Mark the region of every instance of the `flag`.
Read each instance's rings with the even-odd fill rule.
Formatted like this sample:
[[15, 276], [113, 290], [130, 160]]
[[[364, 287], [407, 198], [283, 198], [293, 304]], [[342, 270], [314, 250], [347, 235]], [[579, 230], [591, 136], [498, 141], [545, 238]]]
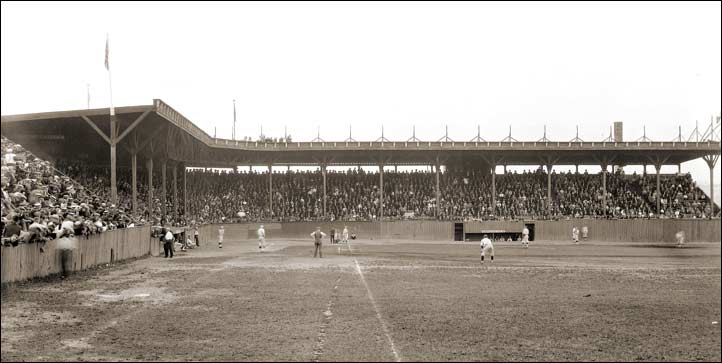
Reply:
[[109, 68], [109, 34], [106, 33], [106, 37], [105, 58], [105, 62], [104, 62], [106, 70], [108, 70], [109, 85], [110, 95], [110, 113], [111, 119], [115, 116], [114, 105], [113, 107], [112, 89], [112, 85], [111, 74]]
[[105, 62], [104, 62], [106, 70], [109, 70], [109, 39], [108, 35], [106, 35], [106, 39], [105, 56]]

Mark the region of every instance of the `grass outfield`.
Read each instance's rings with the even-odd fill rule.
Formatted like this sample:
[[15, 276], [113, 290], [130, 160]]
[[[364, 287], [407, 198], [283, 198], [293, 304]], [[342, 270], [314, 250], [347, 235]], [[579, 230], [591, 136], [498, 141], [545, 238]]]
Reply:
[[351, 252], [324, 243], [324, 259], [312, 259], [313, 243], [308, 240], [268, 240], [272, 244], [266, 252], [258, 254], [256, 241], [226, 241], [220, 250], [212, 242], [170, 259], [151, 257], [96, 270], [80, 272], [66, 279], [18, 284], [2, 291], [2, 361], [33, 360], [362, 360], [366, 361], [461, 360], [617, 360], [720, 361], [720, 243], [691, 243], [681, 250], [665, 244], [533, 242], [528, 250], [511, 243], [495, 243], [496, 261], [480, 266], [478, 243], [391, 241], [351, 241]]

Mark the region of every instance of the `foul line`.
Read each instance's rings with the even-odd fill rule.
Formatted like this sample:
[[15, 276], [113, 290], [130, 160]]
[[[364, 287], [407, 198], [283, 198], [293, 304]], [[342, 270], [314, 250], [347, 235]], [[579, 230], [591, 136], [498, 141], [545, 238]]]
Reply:
[[321, 325], [317, 339], [316, 345], [313, 351], [313, 361], [318, 362], [320, 357], [324, 352], [324, 348], [326, 335], [326, 331], [330, 323], [333, 314], [331, 310], [333, 306], [334, 300], [336, 300], [338, 296], [338, 288], [342, 275], [340, 275], [336, 281], [333, 290], [332, 294], [327, 304], [326, 309], [323, 314], [324, 316], [324, 320]]
[[387, 338], [396, 361], [397, 362], [402, 362], [398, 354], [388, 328], [384, 320], [381, 315], [375, 300], [369, 287], [365, 279], [362, 271], [358, 261], [354, 258], [356, 269], [360, 277], [362, 282], [367, 290], [368, 296], [375, 311], [376, 316], [380, 323], [386, 337]]

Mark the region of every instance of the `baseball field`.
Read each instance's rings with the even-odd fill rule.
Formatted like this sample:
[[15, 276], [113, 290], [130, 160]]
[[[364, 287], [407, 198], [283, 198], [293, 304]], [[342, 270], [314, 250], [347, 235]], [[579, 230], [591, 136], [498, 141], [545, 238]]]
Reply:
[[147, 360], [282, 360], [299, 361], [535, 360], [720, 361], [720, 243], [690, 243], [679, 249], [670, 244], [585, 242], [577, 246], [565, 241], [534, 241], [528, 250], [508, 241], [495, 243], [495, 261], [479, 265], [479, 243], [366, 240], [351, 241], [349, 248], [324, 243], [322, 259], [313, 257], [312, 240], [270, 240], [268, 249], [260, 254], [255, 240], [225, 241], [221, 250], [214, 241], [203, 241], [200, 248], [176, 253], [175, 258], [149, 257], [44, 280], [6, 286], [2, 292], [2, 361], [41, 360], [89, 360], [122, 361]]

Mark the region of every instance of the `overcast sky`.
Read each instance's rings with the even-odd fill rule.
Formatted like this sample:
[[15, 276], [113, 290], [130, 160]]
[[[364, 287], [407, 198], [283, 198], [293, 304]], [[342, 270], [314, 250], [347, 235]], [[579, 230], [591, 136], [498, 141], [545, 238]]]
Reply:
[[[261, 3], [97, 4], [90, 3], [40, 4], [2, 2], [2, 115], [87, 108], [87, 83], [93, 108], [109, 106], [108, 75], [103, 65], [106, 33], [110, 33], [110, 62], [115, 106], [150, 104], [155, 97], [164, 100], [211, 135], [231, 138], [232, 100], [237, 99], [237, 137], [260, 135], [261, 124], [267, 136], [283, 136], [285, 125], [295, 141], [315, 139], [318, 126], [323, 140], [347, 139], [350, 124], [356, 140], [376, 140], [383, 124], [387, 139], [407, 140], [416, 124], [416, 136], [424, 140], [439, 140], [447, 124], [453, 140], [471, 140], [480, 124], [484, 139], [500, 140], [507, 136], [511, 124], [514, 139], [538, 140], [546, 123], [550, 140], [572, 140], [577, 124], [583, 140], [600, 140], [608, 136], [612, 121], [623, 121], [625, 140], [638, 140], [645, 124], [647, 138], [668, 141], [677, 136], [679, 124], [686, 139], [697, 121], [704, 130], [721, 108], [721, 35], [720, 3], [634, 3], [630, 4], [500, 3], [342, 4], [338, 3], [274, 4]], [[709, 183], [708, 167], [701, 160], [683, 165], [701, 183]]]

